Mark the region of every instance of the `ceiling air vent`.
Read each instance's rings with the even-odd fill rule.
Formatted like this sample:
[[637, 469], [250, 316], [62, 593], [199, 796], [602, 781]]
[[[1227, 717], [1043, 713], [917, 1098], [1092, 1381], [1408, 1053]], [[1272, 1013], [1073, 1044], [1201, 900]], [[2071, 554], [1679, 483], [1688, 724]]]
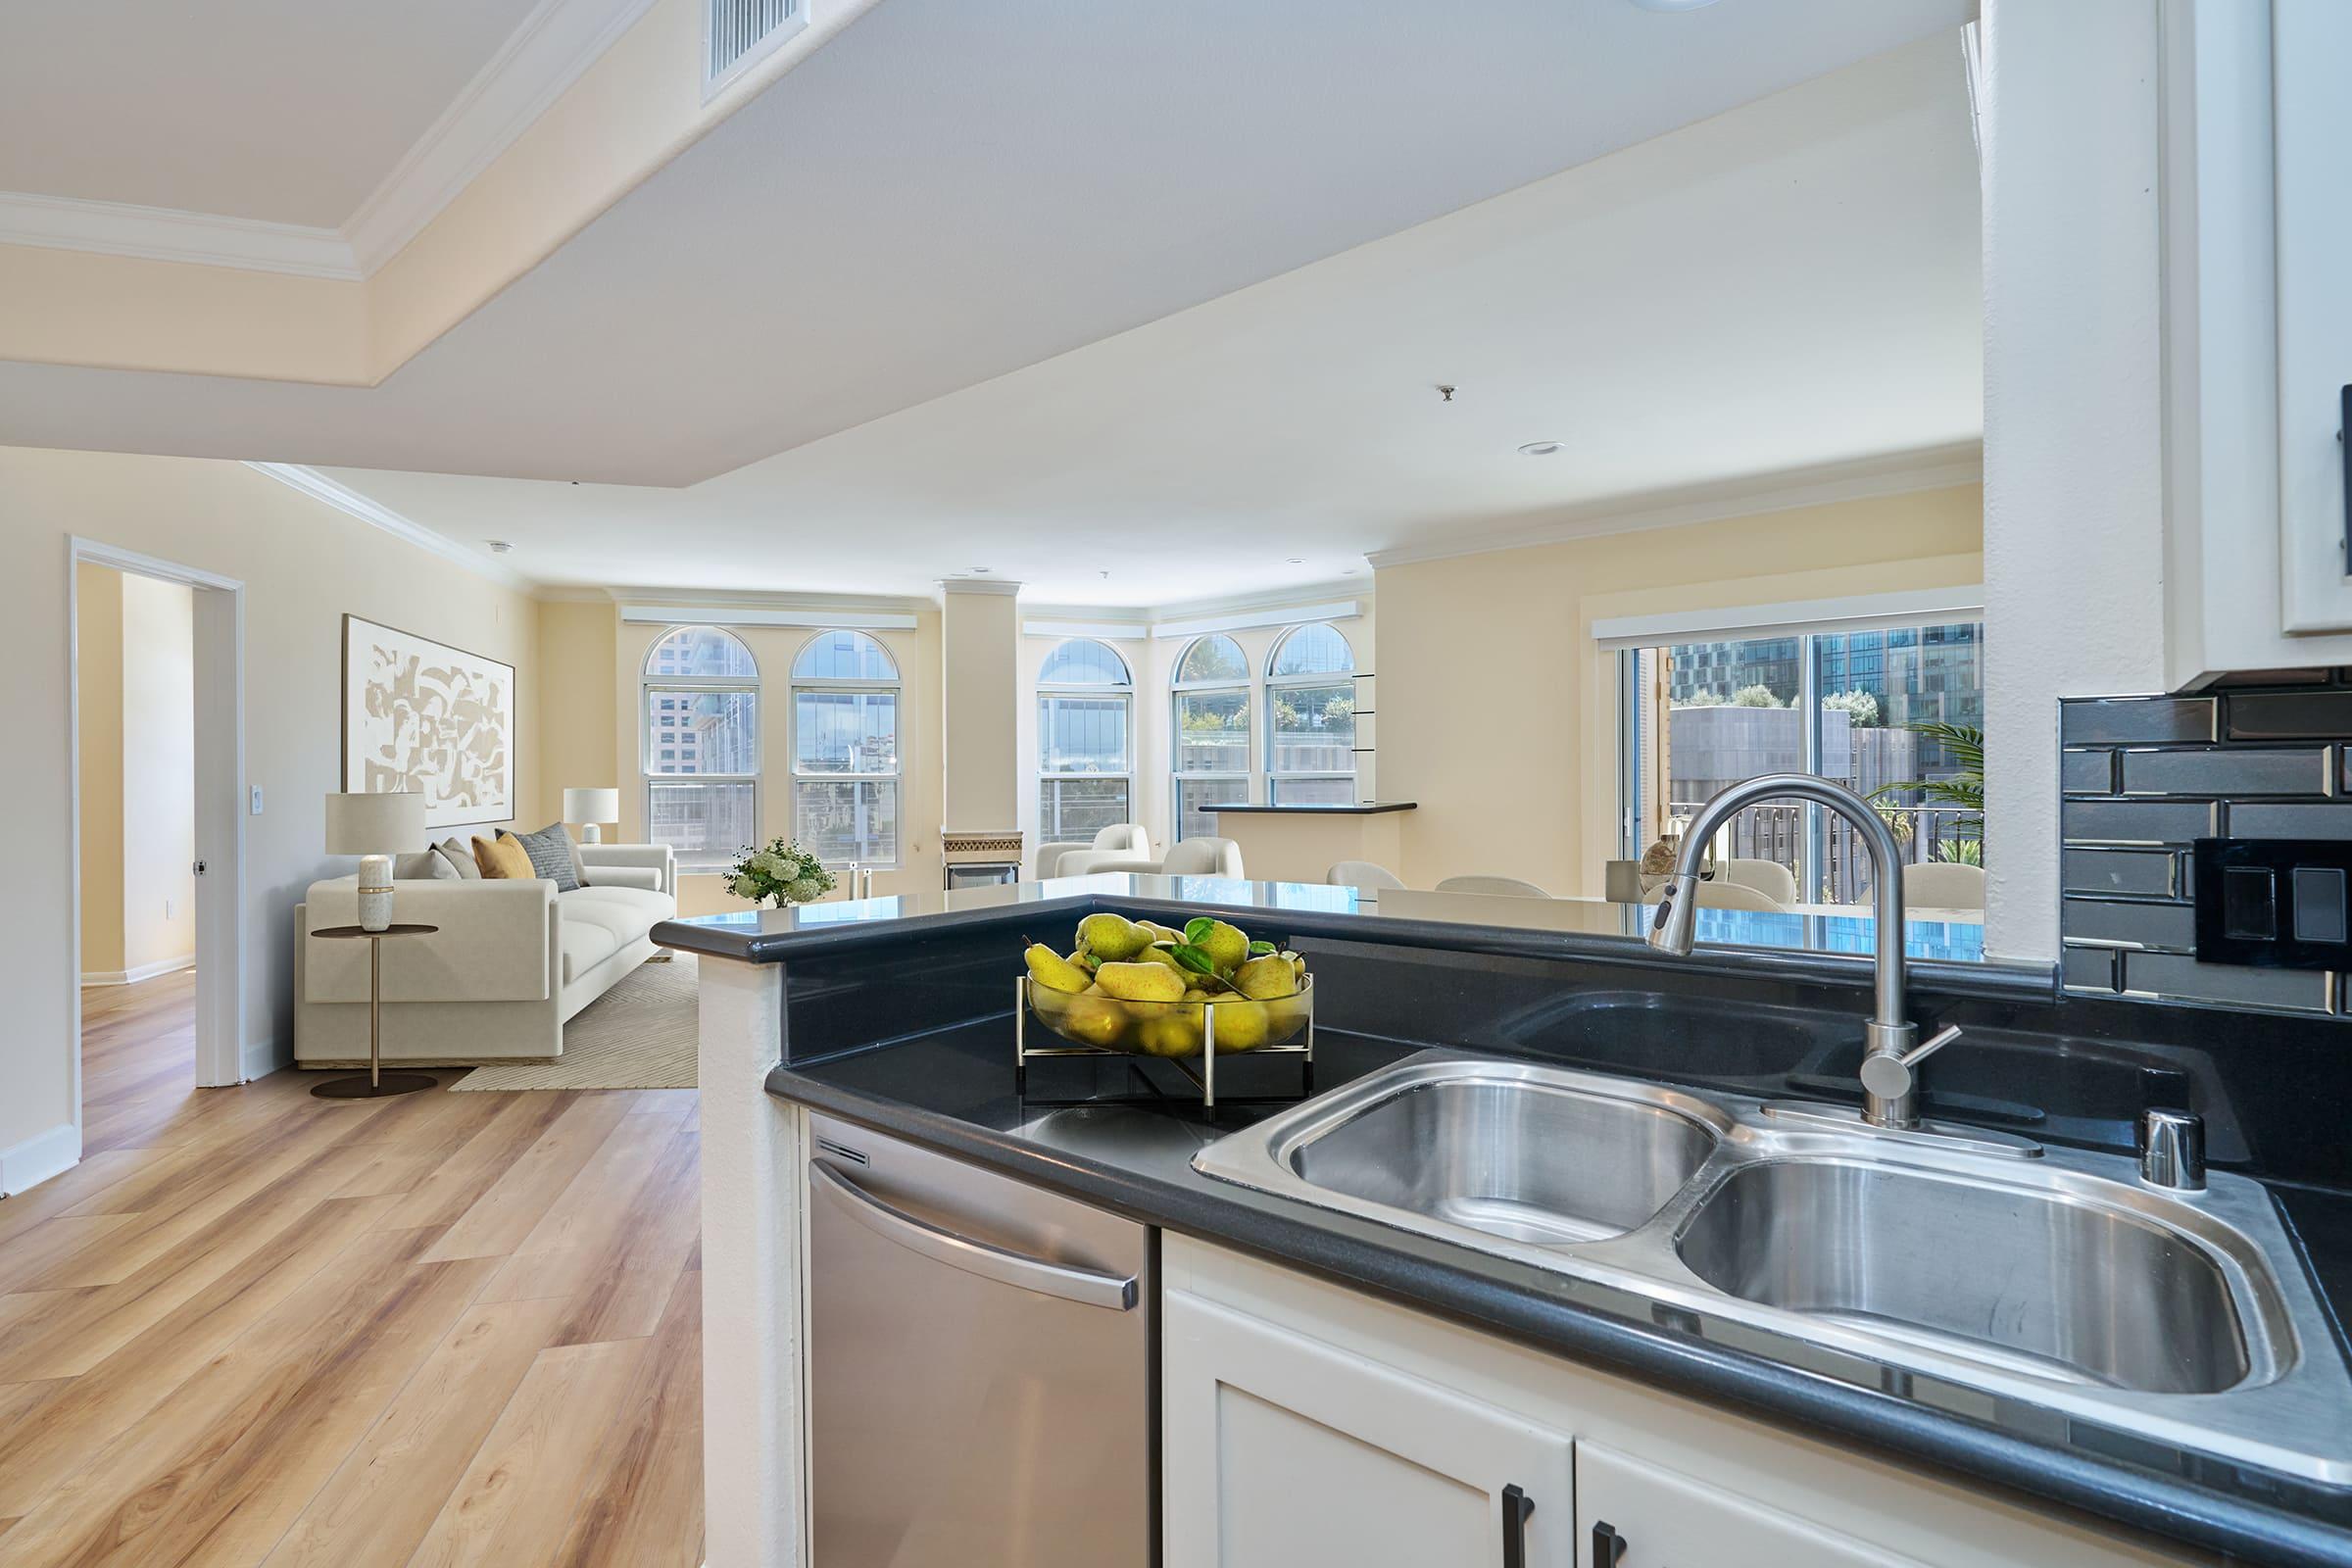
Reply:
[[807, 0], [705, 0], [706, 38], [704, 91], [706, 100], [805, 26]]

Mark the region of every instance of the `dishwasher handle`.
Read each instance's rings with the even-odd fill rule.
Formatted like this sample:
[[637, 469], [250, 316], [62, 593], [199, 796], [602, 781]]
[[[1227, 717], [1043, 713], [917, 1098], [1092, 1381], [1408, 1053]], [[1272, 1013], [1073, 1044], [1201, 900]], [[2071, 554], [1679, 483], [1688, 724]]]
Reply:
[[810, 1161], [811, 1191], [838, 1202], [843, 1212], [878, 1236], [933, 1260], [1013, 1288], [1117, 1312], [1132, 1309], [1137, 1303], [1138, 1281], [1135, 1276], [1122, 1277], [1060, 1265], [965, 1237], [912, 1216], [872, 1196], [824, 1163]]

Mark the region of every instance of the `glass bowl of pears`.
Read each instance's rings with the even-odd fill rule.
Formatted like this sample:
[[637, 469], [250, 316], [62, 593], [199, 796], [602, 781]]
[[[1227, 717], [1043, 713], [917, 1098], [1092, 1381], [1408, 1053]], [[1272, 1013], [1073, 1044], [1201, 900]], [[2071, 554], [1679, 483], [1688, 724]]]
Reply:
[[1192, 919], [1182, 929], [1101, 911], [1080, 920], [1073, 949], [1065, 954], [1044, 943], [1028, 942], [1024, 955], [1028, 972], [1023, 988], [1029, 1009], [1048, 1031], [1076, 1045], [1106, 1052], [1176, 1058], [1234, 1054], [1284, 1047], [1309, 1025], [1313, 985], [1300, 956], [1251, 937], [1228, 921], [1205, 916]]

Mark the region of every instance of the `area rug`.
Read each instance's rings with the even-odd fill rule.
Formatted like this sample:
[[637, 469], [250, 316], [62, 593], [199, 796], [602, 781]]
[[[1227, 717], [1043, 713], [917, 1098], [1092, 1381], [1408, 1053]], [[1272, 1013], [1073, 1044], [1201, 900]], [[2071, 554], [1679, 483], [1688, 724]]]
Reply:
[[454, 1091], [494, 1091], [696, 1088], [697, 970], [694, 956], [681, 954], [666, 962], [647, 962], [574, 1016], [564, 1027], [563, 1055], [554, 1059], [484, 1065], [449, 1086]]

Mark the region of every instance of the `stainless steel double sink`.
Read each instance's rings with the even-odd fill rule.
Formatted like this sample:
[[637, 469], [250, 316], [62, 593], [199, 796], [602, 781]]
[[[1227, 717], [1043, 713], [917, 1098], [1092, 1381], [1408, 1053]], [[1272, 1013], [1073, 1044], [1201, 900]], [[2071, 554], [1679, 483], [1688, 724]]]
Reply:
[[1768, 1354], [1778, 1337], [2096, 1420], [2171, 1445], [2334, 1484], [2352, 1483], [2352, 1382], [2269, 1196], [2256, 1182], [2217, 1173], [2198, 1194], [2144, 1187], [2132, 1160], [2026, 1143], [1886, 1133], [1750, 1099], [1435, 1051], [1330, 1093], [1202, 1150], [1194, 1164], [1213, 1177], [1614, 1288], [1702, 1318], [1768, 1331], [1741, 1342]]

